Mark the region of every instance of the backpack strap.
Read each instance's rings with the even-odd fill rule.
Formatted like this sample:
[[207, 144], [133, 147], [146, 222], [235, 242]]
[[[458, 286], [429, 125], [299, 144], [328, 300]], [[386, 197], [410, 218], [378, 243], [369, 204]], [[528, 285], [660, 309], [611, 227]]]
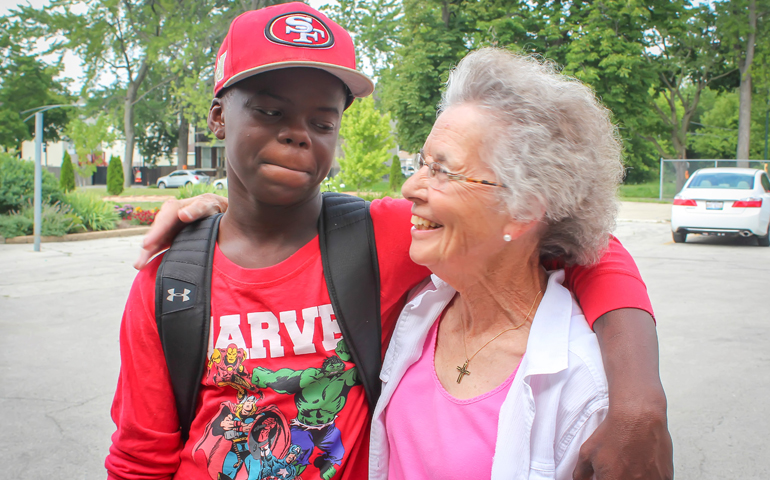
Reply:
[[322, 213], [319, 218], [319, 239], [324, 275], [335, 316], [356, 365], [372, 410], [379, 397], [381, 386], [379, 379], [382, 361], [381, 344], [380, 277], [373, 225], [369, 210], [369, 202], [353, 196], [336, 193], [324, 193]]
[[222, 214], [218, 214], [189, 225], [177, 235], [171, 247], [165, 254], [156, 277], [156, 294], [155, 306], [157, 327], [164, 352], [175, 398], [182, 436], [185, 441], [189, 436], [189, 430], [196, 411], [197, 398], [206, 361], [211, 312], [210, 307], [211, 274], [218, 229]]

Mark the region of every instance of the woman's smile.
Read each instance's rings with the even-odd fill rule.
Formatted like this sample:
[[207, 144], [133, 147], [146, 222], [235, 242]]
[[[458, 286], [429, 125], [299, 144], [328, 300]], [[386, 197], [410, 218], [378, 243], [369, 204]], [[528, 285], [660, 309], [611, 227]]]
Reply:
[[444, 227], [439, 224], [425, 218], [416, 215], [412, 215], [411, 222], [417, 230], [432, 230]]

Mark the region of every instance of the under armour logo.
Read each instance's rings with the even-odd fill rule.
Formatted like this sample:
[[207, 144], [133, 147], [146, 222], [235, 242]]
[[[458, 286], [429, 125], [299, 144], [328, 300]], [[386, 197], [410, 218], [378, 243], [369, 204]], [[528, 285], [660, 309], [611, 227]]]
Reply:
[[173, 302], [175, 297], [182, 297], [182, 301], [185, 302], [189, 301], [190, 299], [189, 295], [191, 291], [190, 290], [185, 288], [182, 293], [175, 293], [175, 288], [172, 288], [167, 291], [168, 294], [167, 301]]

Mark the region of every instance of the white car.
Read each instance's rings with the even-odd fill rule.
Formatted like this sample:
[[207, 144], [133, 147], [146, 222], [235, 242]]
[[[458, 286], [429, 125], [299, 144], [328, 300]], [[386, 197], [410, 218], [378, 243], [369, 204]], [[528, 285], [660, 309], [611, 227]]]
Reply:
[[228, 187], [227, 180], [226, 176], [225, 178], [218, 179], [214, 181], [213, 185], [216, 189], [220, 190], [229, 188]]
[[157, 187], [161, 189], [186, 186], [201, 183], [209, 184], [210, 180], [210, 177], [200, 170], [177, 170], [166, 176], [160, 177], [157, 181]]
[[760, 246], [770, 246], [770, 179], [765, 171], [746, 168], [707, 168], [698, 170], [691, 176], [679, 194], [675, 196], [672, 208], [671, 225], [673, 240], [677, 243], [685, 242], [688, 233], [692, 233], [723, 236], [727, 235], [756, 236]]

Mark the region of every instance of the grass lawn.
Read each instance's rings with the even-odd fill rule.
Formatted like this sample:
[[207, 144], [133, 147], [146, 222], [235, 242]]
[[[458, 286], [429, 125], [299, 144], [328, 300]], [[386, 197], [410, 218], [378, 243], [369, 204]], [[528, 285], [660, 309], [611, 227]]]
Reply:
[[659, 191], [660, 185], [658, 181], [652, 181], [647, 183], [637, 184], [625, 184], [620, 186], [619, 193], [621, 201], [645, 201], [663, 203], [670, 203], [670, 199], [676, 194], [674, 183], [663, 183], [664, 190], [663, 201], [659, 200]]
[[[176, 196], [178, 189], [159, 189], [155, 187], [128, 187], [119, 195], [123, 197], [132, 196], [167, 196], [172, 197]], [[107, 192], [105, 185], [97, 185], [99, 186], [78, 187], [77, 191], [91, 193], [101, 197], [110, 196]]]

